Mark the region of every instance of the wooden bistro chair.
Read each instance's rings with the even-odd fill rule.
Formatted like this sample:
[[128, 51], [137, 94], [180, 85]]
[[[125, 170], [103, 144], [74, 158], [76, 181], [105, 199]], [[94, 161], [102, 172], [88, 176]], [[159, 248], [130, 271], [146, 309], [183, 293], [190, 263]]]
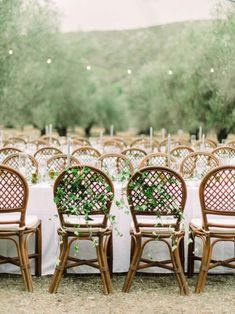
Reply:
[[[40, 139], [48, 143], [46, 144], [48, 145], [50, 144], [51, 145], [60, 146], [60, 142], [58, 138], [56, 137], [51, 136], [53, 137], [51, 137], [47, 135], [42, 135]], [[51, 139], [51, 143], [50, 142]]]
[[[28, 154], [25, 154], [23, 153], [25, 160], [25, 173], [24, 173], [26, 178], [31, 178], [32, 173], [34, 170], [37, 175], [38, 173], [38, 163], [36, 159], [32, 156]], [[2, 163], [11, 167], [19, 171], [20, 173], [20, 156], [23, 154], [21, 153], [17, 153], [10, 155], [4, 159]]]
[[[10, 263], [20, 267], [25, 287], [29, 292], [33, 292], [33, 286], [30, 268], [29, 259], [34, 258], [35, 260], [35, 276], [41, 276], [41, 222], [35, 215], [26, 215], [26, 210], [28, 199], [28, 186], [26, 181], [21, 174], [12, 168], [5, 165], [0, 165], [0, 240], [10, 240], [15, 244], [18, 257], [7, 257], [0, 255], [0, 264]], [[35, 252], [32, 254], [28, 254], [28, 240], [33, 235], [35, 235]]]
[[[231, 263], [235, 262], [235, 256], [224, 260], [216, 260], [212, 257], [214, 248], [218, 242], [235, 242], [235, 166], [222, 166], [214, 169], [205, 176], [200, 185], [199, 191], [202, 215], [202, 219], [193, 219], [190, 223], [190, 238], [191, 240], [188, 249], [188, 276], [191, 277], [194, 272], [194, 260], [200, 260], [201, 264], [196, 289], [196, 293], [201, 293], [204, 289], [208, 272], [209, 270], [219, 266], [229, 267], [234, 269], [235, 265]], [[203, 252], [201, 257], [195, 255], [195, 237], [202, 239], [203, 248]]]
[[186, 145], [175, 146], [171, 151], [171, 154], [176, 161], [181, 161], [189, 154], [195, 151], [190, 147]]
[[[153, 153], [149, 154], [143, 158], [139, 165], [139, 169], [140, 169], [147, 166], [160, 166], [167, 167], [168, 165], [168, 156], [166, 153], [156, 152], [157, 153]], [[174, 160], [171, 156], [171, 161], [173, 162]]]
[[[62, 172], [56, 180], [54, 186], [54, 195], [57, 200], [56, 203], [60, 220], [61, 227], [57, 230], [62, 242], [60, 249], [59, 265], [56, 267], [49, 289], [49, 293], [56, 293], [62, 276], [66, 269], [82, 265], [87, 265], [96, 268], [100, 270], [105, 294], [112, 293], [112, 288], [109, 269], [111, 268], [112, 236], [112, 229], [108, 222], [108, 217], [112, 202], [114, 190], [111, 180], [100, 170], [96, 168], [88, 166], [75, 166], [66, 171]], [[90, 259], [86, 260], [68, 255], [75, 241], [89, 240], [94, 242], [94, 238], [96, 240], [95, 244], [97, 256], [97, 259]], [[69, 215], [68, 211], [69, 207], [73, 210]], [[108, 262], [108, 252], [110, 257]], [[87, 211], [89, 207], [89, 214]]]
[[151, 143], [150, 138], [137, 138], [129, 145], [132, 147], [136, 147], [141, 149], [147, 152], [158, 152], [159, 150], [159, 142], [153, 139], [153, 140]]
[[120, 152], [124, 149], [124, 145], [121, 142], [114, 139], [108, 139], [103, 142], [103, 152], [106, 153], [122, 153]]
[[48, 170], [52, 169], [58, 174], [66, 169], [66, 167], [80, 165], [80, 163], [74, 156], [70, 156], [68, 159], [67, 155], [63, 154], [60, 154], [53, 156], [47, 160], [47, 166]]
[[197, 175], [197, 170], [198, 172], [197, 166], [199, 162], [201, 168], [202, 176], [209, 172], [212, 169], [219, 166], [220, 164], [219, 160], [213, 155], [209, 153], [205, 152], [193, 152], [185, 157], [181, 163], [180, 166], [180, 172], [184, 179], [190, 179]]
[[226, 163], [228, 163], [234, 159], [235, 159], [235, 147], [227, 146], [222, 146], [213, 150], [212, 153], [215, 156], [220, 160], [221, 160], [221, 164], [228, 162]]
[[134, 169], [138, 169], [139, 165], [141, 161], [147, 154], [145, 151], [137, 147], [130, 147], [132, 148], [128, 148], [123, 151], [122, 150], [122, 155], [124, 155], [128, 157], [128, 158], [131, 162], [134, 168]]
[[21, 150], [13, 147], [3, 147], [5, 148], [1, 148], [0, 151], [0, 162], [1, 164], [3, 160], [10, 155], [17, 153], [22, 152]]
[[94, 166], [97, 166], [100, 155], [101, 156], [100, 152], [96, 149], [90, 146], [83, 146], [73, 151], [72, 156], [73, 156], [78, 159], [80, 163], [83, 164]]
[[40, 163], [42, 161], [46, 161], [53, 156], [57, 155], [58, 154], [62, 154], [62, 151], [59, 149], [54, 147], [48, 146], [46, 147], [44, 147], [36, 151], [34, 155], [35, 159]]
[[[137, 270], [143, 269], [156, 266], [171, 270], [175, 272], [181, 295], [187, 295], [189, 291], [182, 266], [182, 261], [180, 257], [180, 250], [181, 242], [184, 237], [184, 231], [180, 229], [180, 224], [186, 201], [186, 186], [182, 177], [177, 173], [168, 168], [162, 167], [147, 167], [140, 170], [134, 174], [128, 183], [127, 188], [127, 197], [133, 221], [133, 226], [130, 232], [132, 240], [132, 250], [130, 267], [124, 283], [123, 291], [128, 293]], [[170, 256], [169, 260], [154, 261], [142, 256], [145, 246], [149, 243], [156, 240], [165, 243], [169, 251]]]

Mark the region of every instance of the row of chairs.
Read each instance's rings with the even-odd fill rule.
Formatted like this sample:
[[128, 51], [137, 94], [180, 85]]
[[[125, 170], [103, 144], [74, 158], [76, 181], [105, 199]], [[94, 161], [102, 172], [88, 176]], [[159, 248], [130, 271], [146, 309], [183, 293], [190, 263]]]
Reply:
[[[166, 167], [145, 167], [134, 173], [127, 186], [127, 198], [133, 222], [130, 232], [132, 238], [130, 267], [124, 283], [123, 289], [124, 293], [129, 291], [136, 273], [139, 270], [155, 266], [174, 271], [182, 295], [187, 295], [189, 291], [183, 268], [184, 262], [183, 242], [184, 238], [184, 231], [181, 227], [181, 223], [187, 195], [186, 185], [183, 178], [176, 172]], [[58, 235], [62, 238], [60, 249], [59, 263], [56, 267], [49, 289], [50, 294], [56, 292], [63, 274], [70, 268], [86, 264], [100, 270], [105, 294], [112, 293], [112, 286], [110, 274], [112, 270], [112, 225], [108, 224], [108, 219], [112, 203], [112, 196], [114, 189], [112, 182], [106, 174], [97, 168], [77, 165], [61, 173], [56, 180], [54, 186], [54, 196], [58, 198], [56, 203], [61, 226], [58, 230]], [[203, 292], [208, 270], [220, 265], [234, 268], [235, 257], [222, 261], [212, 260], [212, 254], [215, 244], [222, 241], [235, 241], [235, 210], [234, 206], [235, 194], [235, 166], [222, 166], [214, 169], [206, 175], [200, 186], [200, 198], [202, 214], [202, 220], [194, 220], [190, 223], [191, 237], [191, 242], [189, 246], [189, 259], [188, 266], [189, 276], [193, 275], [193, 265], [195, 260], [200, 260], [201, 264], [196, 289], [197, 293]], [[10, 263], [20, 266], [25, 286], [28, 291], [33, 291], [33, 285], [29, 261], [32, 257], [36, 260], [35, 267], [35, 274], [41, 276], [41, 221], [35, 216], [30, 216], [26, 214], [28, 195], [28, 185], [20, 173], [9, 167], [0, 164], [0, 184], [1, 188], [0, 211], [0, 239], [13, 241], [16, 245], [18, 258], [0, 256], [0, 263]], [[96, 248], [97, 258], [86, 260], [70, 255], [72, 245], [78, 240], [92, 240], [96, 239]], [[169, 250], [169, 260], [154, 261], [143, 256], [143, 250], [151, 241], [162, 241]], [[194, 255], [195, 236], [201, 238], [203, 245], [203, 253], [201, 257]], [[29, 238], [35, 234], [35, 252], [29, 256], [27, 247]], [[89, 220], [85, 219], [83, 206], [88, 203], [94, 205], [90, 207]], [[68, 215], [67, 209], [77, 207], [77, 212], [80, 216]], [[79, 184], [77, 175], [82, 173], [83, 177]], [[228, 215], [230, 219], [226, 219]]]

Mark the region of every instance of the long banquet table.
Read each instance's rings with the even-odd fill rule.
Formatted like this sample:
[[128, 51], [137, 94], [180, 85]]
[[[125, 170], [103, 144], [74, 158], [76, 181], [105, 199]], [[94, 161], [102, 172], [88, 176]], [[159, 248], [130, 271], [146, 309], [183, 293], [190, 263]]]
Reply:
[[[29, 186], [29, 200], [27, 210], [27, 214], [36, 215], [42, 220], [42, 275], [52, 274], [59, 254], [59, 239], [57, 233], [57, 229], [59, 224], [57, 216], [57, 211], [53, 199], [53, 188], [51, 184], [42, 183], [40, 184]], [[113, 271], [117, 273], [128, 272], [130, 257], [130, 238], [129, 231], [131, 223], [131, 216], [128, 207], [124, 206], [123, 208], [117, 207], [114, 200], [111, 212], [116, 218], [118, 231], [123, 235], [119, 235], [114, 230], [113, 235]], [[184, 215], [184, 223], [187, 229], [188, 222], [193, 218], [200, 218], [201, 214], [198, 189], [198, 182], [187, 182], [187, 200]], [[151, 245], [147, 246], [144, 252], [148, 258], [153, 258], [161, 259], [168, 256], [168, 252], [164, 244], [158, 241], [154, 241]], [[233, 256], [235, 249], [234, 243], [220, 243], [216, 249], [213, 256], [216, 258], [223, 258]], [[81, 254], [83, 258], [95, 256], [95, 250], [90, 241], [80, 241], [78, 253], [73, 252], [73, 254]], [[11, 241], [0, 241], [0, 255], [14, 256], [16, 252], [14, 245]], [[0, 265], [0, 272], [9, 273], [19, 273], [19, 269], [13, 265]], [[121, 184], [115, 183], [115, 200], [125, 198]], [[82, 266], [71, 270], [72, 272], [83, 273], [97, 272], [97, 270], [86, 266]], [[150, 272], [167, 272], [169, 271], [154, 267], [143, 271]], [[213, 272], [221, 273], [226, 272], [231, 272], [234, 270], [218, 267]], [[187, 233], [185, 239], [185, 254], [187, 262]], [[198, 246], [200, 251], [201, 245]], [[196, 270], [199, 269], [197, 265]], [[29, 246], [33, 247], [33, 244]]]

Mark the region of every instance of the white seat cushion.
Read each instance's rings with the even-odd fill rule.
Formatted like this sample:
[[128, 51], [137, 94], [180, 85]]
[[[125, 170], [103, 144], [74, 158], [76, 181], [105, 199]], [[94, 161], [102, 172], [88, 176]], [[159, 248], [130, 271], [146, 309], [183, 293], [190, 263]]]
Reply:
[[[175, 230], [175, 228], [170, 226], [177, 224], [176, 223], [176, 219], [170, 216], [165, 216], [161, 218], [151, 216], [147, 216], [143, 217], [138, 217], [137, 220], [139, 224], [144, 224], [148, 225], [153, 224], [157, 226], [147, 226], [141, 227], [139, 228], [141, 232], [146, 233], [166, 234], [173, 233]], [[134, 224], [133, 221], [131, 227], [134, 228]], [[159, 225], [168, 225], [166, 226], [162, 226], [162, 227]]]
[[0, 214], [0, 223], [1, 221], [0, 227], [0, 231], [16, 231], [20, 230], [29, 229], [36, 227], [39, 223], [39, 220], [37, 216], [33, 215], [26, 215], [25, 220], [25, 227], [21, 228], [20, 229], [19, 224], [13, 224], [15, 223], [9, 224], [4, 224], [4, 222], [9, 221], [19, 220], [20, 215], [18, 214]]
[[[95, 216], [93, 215], [91, 220], [86, 221], [84, 217], [85, 216], [72, 216], [64, 215], [64, 221], [66, 224], [70, 224], [75, 226], [73, 227], [67, 227], [66, 230], [72, 232], [84, 233], [95, 232], [101, 232], [105, 230], [105, 229], [98, 226], [96, 225], [98, 224], [102, 224], [104, 216], [100, 215]], [[87, 225], [87, 227], [79, 227], [80, 224]], [[108, 225], [109, 228], [110, 224], [110, 222]]]
[[[231, 218], [230, 217], [226, 218], [210, 218], [208, 221], [209, 224], [214, 224], [227, 226], [225, 225], [234, 225], [234, 228], [220, 228], [216, 226], [214, 227], [209, 227], [210, 232], [217, 233], [235, 233], [235, 218]], [[202, 220], [203, 219], [197, 218], [191, 220], [191, 224], [195, 227], [199, 229], [203, 229], [203, 225]]]

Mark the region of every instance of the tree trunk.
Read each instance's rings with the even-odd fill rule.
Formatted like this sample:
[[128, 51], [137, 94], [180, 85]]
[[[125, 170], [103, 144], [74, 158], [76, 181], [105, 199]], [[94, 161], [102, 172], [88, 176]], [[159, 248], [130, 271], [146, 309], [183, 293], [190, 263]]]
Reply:
[[66, 136], [67, 134], [67, 127], [66, 126], [62, 126], [60, 127], [56, 126], [56, 129], [60, 137], [61, 136]]
[[217, 134], [217, 138], [220, 143], [222, 140], [227, 138], [229, 132], [228, 131], [226, 128], [223, 128], [219, 130]]
[[86, 128], [85, 126], [85, 135], [88, 137], [90, 137], [91, 133], [91, 129], [94, 123], [92, 120], [87, 126]]

